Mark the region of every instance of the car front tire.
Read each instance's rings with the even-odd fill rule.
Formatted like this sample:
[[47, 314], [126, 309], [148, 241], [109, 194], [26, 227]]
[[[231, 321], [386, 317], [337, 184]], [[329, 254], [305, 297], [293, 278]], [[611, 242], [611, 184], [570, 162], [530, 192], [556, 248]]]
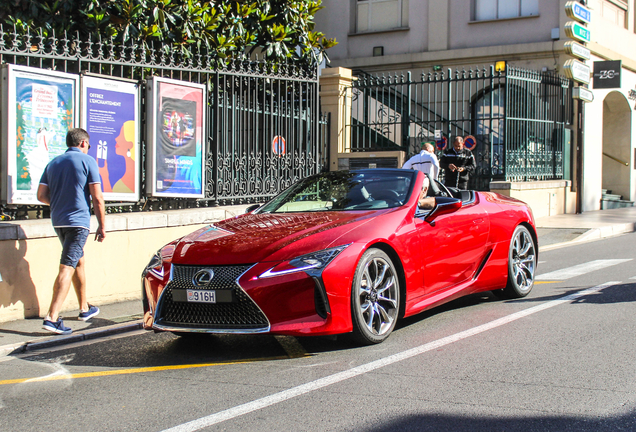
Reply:
[[399, 281], [395, 267], [388, 255], [379, 249], [369, 249], [363, 255], [358, 263], [355, 274], [351, 294], [352, 320], [354, 341], [364, 345], [376, 344], [385, 340], [390, 335], [394, 328], [398, 317], [400, 301], [400, 292]]

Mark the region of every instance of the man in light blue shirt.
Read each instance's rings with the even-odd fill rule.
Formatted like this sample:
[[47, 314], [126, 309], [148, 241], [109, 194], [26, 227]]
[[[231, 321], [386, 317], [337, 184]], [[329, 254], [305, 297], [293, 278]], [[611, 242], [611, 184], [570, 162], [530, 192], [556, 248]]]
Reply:
[[64, 325], [59, 313], [72, 283], [76, 292], [80, 308], [79, 319], [85, 321], [99, 314], [100, 309], [87, 303], [84, 256], [83, 249], [89, 233], [90, 225], [90, 202], [92, 197], [94, 211], [99, 225], [97, 229], [95, 240], [102, 241], [105, 237], [105, 209], [98, 167], [95, 159], [87, 155], [90, 146], [88, 133], [82, 129], [78, 128], [69, 130], [66, 137], [67, 151], [54, 159], [47, 165], [41, 178], [37, 193], [38, 200], [51, 206], [51, 218], [53, 226], [63, 246], [58, 275], [54, 284], [51, 305], [43, 323], [43, 328], [56, 334], [69, 334], [73, 331]]

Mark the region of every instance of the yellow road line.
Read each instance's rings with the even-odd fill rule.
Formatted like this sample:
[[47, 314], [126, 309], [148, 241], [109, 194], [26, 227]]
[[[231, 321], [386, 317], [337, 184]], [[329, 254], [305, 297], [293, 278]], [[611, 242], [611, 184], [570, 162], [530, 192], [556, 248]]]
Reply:
[[560, 281], [535, 281], [534, 283], [535, 285], [542, 284], [546, 284], [555, 283], [562, 282]]
[[[219, 366], [228, 365], [277, 360], [281, 360], [293, 358], [289, 356], [277, 356], [275, 357], [248, 359], [233, 361], [200, 364], [178, 365], [163, 366], [113, 370], [72, 374], [59, 375], [42, 377], [5, 380], [0, 381], [0, 385], [17, 384], [28, 382], [38, 382], [98, 377], [132, 374], [152, 372], [174, 370]], [[305, 354], [294, 358], [308, 356]]]

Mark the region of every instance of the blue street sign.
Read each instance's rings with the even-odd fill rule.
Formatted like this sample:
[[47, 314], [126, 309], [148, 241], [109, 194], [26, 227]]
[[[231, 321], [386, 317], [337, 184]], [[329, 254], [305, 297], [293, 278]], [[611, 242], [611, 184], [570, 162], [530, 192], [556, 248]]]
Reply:
[[568, 1], [565, 7], [566, 13], [569, 17], [584, 23], [590, 23], [591, 19], [591, 10], [587, 8], [578, 2], [574, 1]]

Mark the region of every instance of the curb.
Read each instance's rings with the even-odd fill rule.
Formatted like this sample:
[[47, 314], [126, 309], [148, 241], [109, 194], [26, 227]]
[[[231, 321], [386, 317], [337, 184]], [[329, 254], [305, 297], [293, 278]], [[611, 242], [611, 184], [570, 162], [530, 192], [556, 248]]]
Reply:
[[129, 323], [102, 327], [91, 331], [87, 331], [77, 332], [67, 336], [54, 336], [38, 340], [15, 343], [10, 345], [0, 346], [0, 357], [53, 347], [89, 340], [101, 338], [117, 334], [138, 330], [143, 328], [143, 320], [140, 319]]
[[584, 233], [570, 241], [548, 245], [544, 247], [539, 246], [539, 252], [548, 251], [554, 249], [586, 242], [594, 241], [616, 236], [629, 233], [636, 232], [636, 223], [625, 223], [621, 224], [610, 225], [598, 228], [589, 229]]
[[589, 230], [585, 233], [573, 240], [573, 242], [579, 242], [592, 240], [596, 240], [608, 237], [629, 233], [636, 231], [636, 223], [625, 223], [621, 224], [617, 224], [593, 229]]

